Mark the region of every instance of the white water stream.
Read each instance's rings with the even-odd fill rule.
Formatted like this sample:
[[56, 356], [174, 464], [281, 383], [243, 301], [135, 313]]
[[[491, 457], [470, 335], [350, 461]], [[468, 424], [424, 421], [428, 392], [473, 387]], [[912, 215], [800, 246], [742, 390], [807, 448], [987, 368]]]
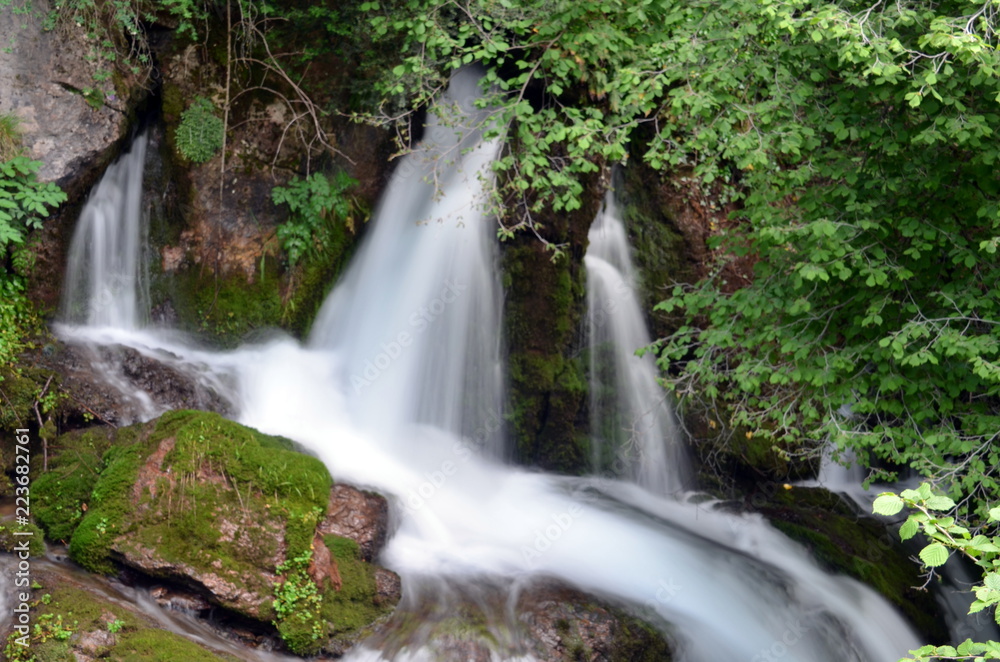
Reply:
[[657, 369], [652, 355], [636, 356], [636, 350], [648, 346], [651, 341], [636, 290], [636, 278], [625, 228], [620, 216], [613, 191], [609, 191], [601, 209], [588, 234], [589, 246], [584, 260], [587, 272], [587, 326], [590, 361], [590, 408], [594, 471], [601, 472], [620, 463], [626, 477], [657, 494], [667, 495], [683, 488], [687, 468], [680, 440], [680, 434], [664, 391], [657, 382]]
[[69, 256], [63, 300], [62, 319], [70, 323], [129, 330], [140, 328], [148, 315], [148, 286], [144, 261], [147, 227], [142, 218], [142, 189], [147, 136], [143, 134], [135, 138], [129, 150], [107, 169], [103, 178], [92, 192], [76, 226]]
[[[669, 623], [680, 644], [678, 659], [694, 662], [779, 659], [807, 662], [890, 662], [920, 640], [884, 599], [855, 581], [826, 574], [799, 548], [757, 516], [733, 515], [653, 493], [634, 484], [605, 479], [564, 478], [506, 466], [501, 463], [503, 382], [494, 226], [479, 204], [490, 188], [489, 165], [498, 147], [497, 141], [483, 141], [471, 126], [486, 119], [470, 105], [477, 96], [475, 76], [465, 73], [454, 78], [448, 96], [462, 108], [464, 128], [431, 117], [423, 145], [401, 163], [378, 210], [364, 247], [324, 306], [306, 346], [286, 338], [219, 354], [196, 349], [162, 332], [103, 319], [58, 329], [68, 339], [127, 344], [150, 355], [167, 350], [196, 371], [233, 384], [241, 423], [294, 439], [318, 453], [337, 479], [375, 488], [391, 497], [398, 526], [380, 560], [403, 577], [404, 593], [431, 578], [470, 586], [481, 580], [516, 583], [536, 577], [555, 577]], [[363, 645], [349, 659], [434, 659], [418, 644], [394, 655]], [[497, 650], [498, 659], [526, 659], [515, 651]], [[657, 490], [658, 475], [637, 480]]]

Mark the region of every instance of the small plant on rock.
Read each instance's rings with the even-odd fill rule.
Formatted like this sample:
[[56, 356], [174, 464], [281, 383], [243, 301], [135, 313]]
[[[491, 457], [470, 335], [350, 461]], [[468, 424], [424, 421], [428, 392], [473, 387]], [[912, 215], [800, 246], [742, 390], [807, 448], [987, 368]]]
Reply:
[[224, 138], [224, 124], [222, 119], [215, 115], [215, 106], [207, 99], [203, 97], [197, 97], [188, 109], [181, 114], [181, 121], [176, 130], [176, 148], [183, 157], [195, 163], [204, 163], [214, 156], [223, 146]]
[[307, 573], [312, 556], [312, 551], [307, 551], [279, 565], [275, 570], [284, 576], [283, 580], [275, 585], [275, 599], [272, 604], [276, 615], [274, 623], [289, 649], [296, 654], [307, 655], [316, 653], [320, 645], [319, 640], [324, 632], [321, 616], [322, 598], [318, 588]]

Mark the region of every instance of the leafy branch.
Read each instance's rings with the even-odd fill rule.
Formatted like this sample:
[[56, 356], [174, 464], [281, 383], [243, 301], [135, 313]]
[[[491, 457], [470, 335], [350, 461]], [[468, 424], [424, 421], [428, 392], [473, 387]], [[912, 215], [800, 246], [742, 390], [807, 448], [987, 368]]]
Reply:
[[[900, 536], [905, 542], [921, 531], [931, 542], [920, 550], [919, 559], [928, 572], [928, 580], [932, 577], [935, 569], [944, 565], [953, 551], [978, 565], [982, 571], [982, 584], [972, 588], [975, 598], [968, 613], [972, 614], [994, 608], [994, 619], [1000, 625], [1000, 611], [995, 610], [1000, 601], [1000, 536], [987, 536], [980, 533], [973, 534], [968, 528], [958, 523], [955, 517], [947, 514], [955, 510], [956, 504], [950, 497], [933, 493], [930, 484], [923, 483], [916, 490], [908, 489], [900, 493], [884, 492], [875, 499], [872, 510], [877, 514], [893, 517], [906, 508], [912, 511], [900, 528]], [[937, 659], [952, 660], [979, 660], [1000, 659], [1000, 643], [992, 641], [979, 644], [968, 639], [957, 646], [925, 646], [909, 652], [912, 657], [904, 659], [919, 662], [926, 662]], [[988, 510], [987, 525], [996, 525], [1000, 520], [1000, 506]]]

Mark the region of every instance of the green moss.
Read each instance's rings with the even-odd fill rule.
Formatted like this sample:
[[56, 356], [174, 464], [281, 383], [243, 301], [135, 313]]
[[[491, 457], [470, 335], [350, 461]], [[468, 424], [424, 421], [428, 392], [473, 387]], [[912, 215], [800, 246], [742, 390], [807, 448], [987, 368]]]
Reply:
[[0, 524], [0, 551], [12, 553], [17, 549], [24, 549], [20, 547], [27, 540], [29, 555], [33, 557], [43, 556], [45, 552], [44, 535], [40, 528], [30, 522], [26, 525]]
[[102, 458], [110, 445], [111, 428], [96, 428], [63, 435], [50, 445], [49, 471], [39, 475], [32, 483], [32, 513], [51, 540], [68, 541], [83, 517], [85, 504], [89, 502], [91, 492], [102, 468]]
[[538, 245], [507, 246], [504, 256], [505, 277], [508, 283], [505, 322], [509, 346], [509, 372], [511, 392], [511, 408], [508, 417], [516, 443], [518, 457], [522, 462], [561, 472], [579, 473], [587, 469], [587, 456], [580, 444], [580, 429], [586, 429], [585, 407], [587, 392], [584, 368], [575, 346], [583, 310], [584, 290], [581, 271], [567, 257], [555, 263]]
[[357, 244], [357, 235], [349, 229], [346, 223], [338, 221], [330, 224], [328, 231], [329, 241], [313, 256], [308, 256], [306, 260], [291, 272], [289, 285], [290, 293], [285, 304], [282, 319], [283, 326], [300, 337], [306, 336], [323, 302], [342, 271], [348, 264]]
[[872, 587], [906, 614], [918, 629], [934, 640], [943, 642], [947, 637], [932, 594], [915, 588], [923, 585], [918, 566], [909, 560], [909, 554], [884, 526], [871, 518], [860, 518], [839, 497], [824, 490], [798, 487], [791, 490], [777, 489], [770, 496], [756, 495], [753, 502], [762, 504], [759, 509], [775, 527], [810, 550], [815, 559], [829, 571], [846, 574]]
[[[93, 457], [110, 442], [95, 433], [66, 437], [58, 471], [46, 482], [39, 479], [49, 499], [43, 522], [49, 531], [64, 533], [73, 527], [81, 503], [89, 501], [87, 513], [71, 535], [70, 557], [94, 572], [113, 572], [109, 557], [112, 544], [123, 550], [153, 549], [162, 559], [245, 581], [263, 596], [271, 591], [261, 572], [270, 571], [282, 541], [290, 555], [309, 549], [315, 525], [324, 514], [332, 481], [324, 465], [313, 457], [295, 451], [291, 441], [262, 434], [211, 413], [184, 411], [167, 413], [156, 421], [118, 430], [95, 475]], [[139, 469], [157, 449], [164, 455], [152, 474], [136, 487]], [[87, 492], [87, 480], [94, 488]]]
[[175, 122], [179, 121], [180, 115], [185, 108], [184, 96], [179, 86], [173, 83], [165, 82], [162, 91], [162, 111], [165, 116]]
[[108, 601], [99, 596], [75, 587], [57, 586], [47, 593], [43, 590], [35, 592], [35, 597], [40, 598], [33, 611], [32, 622], [41, 625], [33, 633], [29, 649], [36, 662], [72, 662], [77, 659], [72, 647], [81, 634], [98, 631], [110, 631], [109, 625], [114, 622], [117, 631], [110, 644], [100, 651], [100, 658], [126, 662], [152, 661], [157, 662], [173, 662], [180, 660], [195, 662], [235, 662], [236, 658], [215, 653], [176, 634], [155, 627], [119, 604]]
[[[12, 437], [15, 429], [22, 428], [35, 423], [34, 406], [38, 397], [47, 383], [52, 393], [58, 390], [58, 376], [52, 372], [41, 368], [22, 367], [16, 368], [0, 364], [0, 429], [8, 439]], [[25, 329], [18, 329], [18, 333], [24, 333]], [[54, 378], [50, 384], [49, 378]], [[7, 340], [0, 337], [0, 341]]]
[[650, 625], [634, 617], [619, 609], [611, 610], [618, 622], [618, 626], [613, 633], [613, 640], [609, 656], [610, 662], [670, 662], [673, 658], [669, 641], [663, 635]]
[[362, 561], [359, 548], [354, 541], [337, 536], [330, 535], [324, 537], [324, 542], [336, 561], [342, 584], [339, 591], [327, 586], [324, 591], [321, 613], [323, 618], [329, 625], [330, 636], [339, 639], [350, 638], [392, 609], [392, 605], [379, 605], [376, 599], [377, 593], [374, 567]]
[[187, 269], [164, 281], [156, 299], [169, 298], [178, 315], [181, 328], [208, 338], [223, 347], [234, 347], [253, 330], [280, 326], [283, 318], [283, 308], [281, 292], [281, 279], [274, 264], [269, 268], [265, 265], [251, 282], [242, 274], [215, 275], [209, 272], [203, 274], [197, 269]]
[[132, 510], [130, 494], [145, 456], [138, 444], [125, 446], [113, 446], [104, 453], [102, 469], [90, 497], [90, 507], [71, 537], [69, 551], [71, 558], [85, 568], [93, 572], [111, 574], [115, 569], [108, 557], [113, 540], [127, 530], [127, 517]]

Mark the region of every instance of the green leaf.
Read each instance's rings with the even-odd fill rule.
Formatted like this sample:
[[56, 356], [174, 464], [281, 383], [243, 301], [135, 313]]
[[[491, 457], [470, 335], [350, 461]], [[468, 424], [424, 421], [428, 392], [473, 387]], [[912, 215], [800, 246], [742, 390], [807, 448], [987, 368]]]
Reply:
[[922, 562], [928, 567], [938, 567], [947, 562], [949, 555], [947, 548], [942, 543], [933, 543], [925, 547], [920, 551], [919, 556]]
[[955, 507], [954, 501], [948, 497], [944, 496], [933, 496], [927, 500], [925, 505], [929, 510], [944, 511], [949, 511]]
[[875, 499], [873, 505], [873, 512], [885, 516], [894, 516], [902, 510], [904, 503], [897, 495], [889, 493], [885, 493]]
[[901, 540], [908, 540], [914, 536], [919, 529], [919, 523], [912, 517], [906, 520], [900, 528], [899, 532]]

